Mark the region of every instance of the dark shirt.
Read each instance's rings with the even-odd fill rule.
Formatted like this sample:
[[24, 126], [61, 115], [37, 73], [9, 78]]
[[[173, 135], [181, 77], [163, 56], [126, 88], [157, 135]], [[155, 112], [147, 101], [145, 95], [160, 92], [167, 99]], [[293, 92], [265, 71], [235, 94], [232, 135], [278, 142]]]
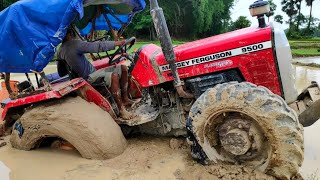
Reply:
[[106, 41], [88, 42], [80, 40], [71, 40], [62, 44], [58, 52], [58, 58], [61, 59], [65, 60], [67, 63], [75, 73], [85, 79], [87, 79], [92, 72], [97, 71], [84, 55], [86, 53], [95, 53], [104, 52], [115, 49], [115, 42], [113, 41]]

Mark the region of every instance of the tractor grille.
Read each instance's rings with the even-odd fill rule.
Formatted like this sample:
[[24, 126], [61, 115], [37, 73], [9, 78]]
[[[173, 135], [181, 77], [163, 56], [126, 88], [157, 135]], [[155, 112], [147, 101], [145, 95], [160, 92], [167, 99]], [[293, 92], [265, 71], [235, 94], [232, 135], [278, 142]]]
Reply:
[[241, 82], [245, 80], [238, 70], [234, 69], [222, 72], [201, 76], [194, 78], [186, 80], [187, 87], [191, 89], [194, 94], [196, 98], [200, 97], [206, 90], [215, 86], [218, 84], [234, 81]]

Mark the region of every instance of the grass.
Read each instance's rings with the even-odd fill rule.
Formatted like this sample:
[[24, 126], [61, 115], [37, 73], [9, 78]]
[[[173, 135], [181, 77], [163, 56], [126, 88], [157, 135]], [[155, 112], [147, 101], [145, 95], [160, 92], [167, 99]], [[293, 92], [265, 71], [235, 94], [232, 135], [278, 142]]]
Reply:
[[294, 57], [307, 57], [320, 56], [320, 48], [318, 49], [292, 49], [292, 53]]
[[305, 49], [320, 49], [320, 43], [313, 42], [305, 43], [297, 42], [295, 43], [290, 43], [291, 48], [294, 49], [300, 49], [298, 48]]
[[[131, 51], [135, 50], [133, 49], [138, 49], [144, 45], [150, 44], [154, 44], [160, 46], [160, 41], [137, 41], [133, 47], [132, 47]], [[182, 41], [173, 40], [173, 45], [180, 45], [185, 43], [186, 42]]]
[[289, 41], [292, 51], [293, 58], [294, 57], [307, 57], [320, 56], [320, 38], [309, 38], [311, 39], [297, 40], [291, 40]]
[[317, 42], [319, 42], [320, 44], [320, 37], [316, 37], [312, 38], [305, 39], [293, 40], [289, 40], [290, 43], [294, 43], [297, 42], [302, 43], [300, 42], [304, 43]]
[[[138, 49], [143, 46], [149, 44], [154, 44], [160, 46], [160, 41], [137, 41], [134, 45], [130, 50], [129, 52], [133, 52], [134, 50]], [[182, 41], [173, 40], [173, 45], [180, 45], [185, 43], [186, 42]], [[98, 54], [102, 57], [104, 57], [108, 54], [104, 53], [100, 53]], [[107, 53], [111, 54], [115, 52], [116, 51], [110, 51]], [[96, 54], [94, 55], [97, 57], [99, 57]]]

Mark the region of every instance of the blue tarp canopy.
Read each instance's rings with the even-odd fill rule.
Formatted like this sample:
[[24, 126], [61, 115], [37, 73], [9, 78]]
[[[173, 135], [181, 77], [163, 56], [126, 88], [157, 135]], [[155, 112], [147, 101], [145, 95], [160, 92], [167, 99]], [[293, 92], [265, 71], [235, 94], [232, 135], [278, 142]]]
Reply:
[[[118, 30], [122, 28], [122, 24], [117, 20], [120, 19], [121, 21], [122, 22], [127, 22], [129, 21], [129, 17], [126, 15], [115, 15], [119, 18], [117, 19], [115, 18], [109, 14], [107, 14], [107, 16], [112, 24], [112, 26], [114, 30]], [[110, 29], [106, 21], [104, 16], [102, 15], [101, 15], [96, 19], [95, 24], [95, 30], [110, 30]], [[92, 24], [90, 21], [87, 26], [84, 28], [80, 30], [80, 32], [82, 35], [86, 35], [90, 33], [92, 29]]]
[[[79, 21], [79, 19], [85, 19], [85, 8], [103, 4], [104, 9], [107, 9], [120, 19], [123, 23], [128, 24], [131, 20], [134, 13], [143, 10], [146, 5], [144, 0], [20, 0], [4, 10], [0, 14], [0, 72], [25, 73], [33, 71], [41, 72], [53, 57], [57, 46], [60, 44], [65, 36], [67, 29], [71, 23]], [[108, 30], [104, 19], [100, 16], [96, 22], [96, 30], [100, 30], [104, 28]], [[112, 23], [112, 27], [118, 30], [122, 24], [107, 15]], [[85, 33], [92, 25], [88, 22], [82, 32]]]
[[[111, 23], [114, 30], [119, 30], [125, 25], [126, 25], [131, 22], [131, 20], [134, 14], [126, 14], [129, 12], [125, 12], [125, 14], [120, 10], [124, 8], [125, 7], [114, 7], [115, 9], [119, 9], [120, 11], [121, 12], [115, 11], [108, 6], [109, 5], [104, 5], [102, 10], [100, 10], [105, 12], [98, 17], [94, 19], [95, 26], [93, 29], [96, 30], [110, 30], [110, 26], [109, 28], [107, 21], [106, 23], [105, 14]], [[90, 33], [92, 29], [92, 24], [92, 22], [88, 22], [84, 19], [78, 23], [76, 24], [80, 26], [80, 32], [82, 35], [86, 35]], [[88, 14], [88, 16], [93, 15], [92, 11], [95, 11], [95, 9], [91, 7], [86, 9], [85, 14]], [[82, 28], [83, 24], [83, 22], [87, 26], [83, 27]], [[128, 7], [125, 8], [129, 9]]]

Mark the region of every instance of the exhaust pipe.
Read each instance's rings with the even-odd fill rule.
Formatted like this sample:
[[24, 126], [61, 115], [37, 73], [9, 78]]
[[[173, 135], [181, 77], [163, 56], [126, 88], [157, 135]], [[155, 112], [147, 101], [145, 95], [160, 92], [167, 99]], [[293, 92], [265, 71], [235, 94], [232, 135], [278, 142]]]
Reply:
[[172, 42], [167, 25], [162, 8], [159, 7], [157, 0], [150, 0], [150, 12], [153, 19], [154, 24], [157, 34], [158, 37], [160, 41], [163, 53], [167, 62], [168, 62], [174, 78], [174, 84], [180, 97], [187, 98], [195, 98], [192, 94], [185, 92], [182, 87], [183, 83], [182, 83], [178, 74], [177, 69], [175, 62], [176, 58], [173, 48]]

